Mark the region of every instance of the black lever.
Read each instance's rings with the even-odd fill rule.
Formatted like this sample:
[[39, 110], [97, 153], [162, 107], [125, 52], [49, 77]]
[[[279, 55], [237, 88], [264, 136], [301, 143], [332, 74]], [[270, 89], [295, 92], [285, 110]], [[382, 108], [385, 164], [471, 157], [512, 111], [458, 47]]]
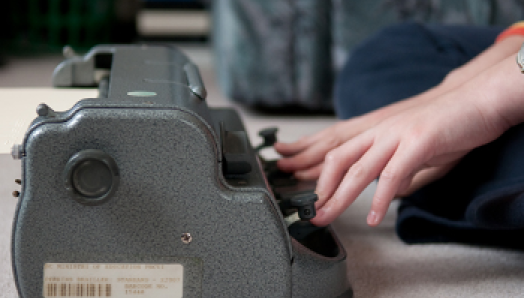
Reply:
[[278, 132], [278, 128], [274, 127], [270, 127], [270, 128], [263, 129], [259, 131], [259, 137], [260, 135], [263, 139], [263, 143], [256, 147], [255, 149], [258, 153], [261, 149], [272, 146], [276, 143], [277, 139], [276, 134]]
[[318, 199], [318, 197], [315, 193], [307, 192], [308, 193], [303, 193], [295, 195], [289, 198], [282, 201], [281, 204], [282, 209], [297, 209], [298, 213], [301, 220], [308, 220], [313, 219], [316, 215], [315, 203]]
[[220, 124], [220, 132], [222, 143], [223, 165], [223, 172], [225, 176], [236, 175], [242, 175], [250, 173], [252, 169], [250, 162], [248, 147], [249, 142], [246, 133], [243, 131], [226, 131], [222, 121]]

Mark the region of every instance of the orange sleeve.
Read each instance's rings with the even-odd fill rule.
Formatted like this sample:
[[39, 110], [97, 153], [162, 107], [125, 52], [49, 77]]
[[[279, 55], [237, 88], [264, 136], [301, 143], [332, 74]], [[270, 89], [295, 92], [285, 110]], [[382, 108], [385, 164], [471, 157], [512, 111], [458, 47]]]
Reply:
[[524, 36], [524, 21], [520, 21], [512, 25], [500, 33], [497, 37], [495, 42], [499, 42], [504, 39], [508, 37], [516, 35], [520, 35]]

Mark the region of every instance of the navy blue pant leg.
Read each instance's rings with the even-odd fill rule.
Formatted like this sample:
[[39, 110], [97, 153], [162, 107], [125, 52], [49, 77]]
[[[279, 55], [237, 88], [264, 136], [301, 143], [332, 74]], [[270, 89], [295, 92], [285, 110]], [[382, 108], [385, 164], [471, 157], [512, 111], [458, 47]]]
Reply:
[[[474, 150], [463, 158], [445, 177], [426, 186], [412, 195], [402, 200], [399, 210], [396, 229], [399, 237], [407, 243], [454, 242], [510, 247], [524, 249], [524, 243], [520, 240], [524, 232], [524, 125], [521, 124], [509, 130], [498, 139]], [[415, 23], [406, 23], [384, 29], [356, 48], [339, 74], [335, 88], [335, 106], [338, 116], [343, 119], [357, 116], [424, 91], [438, 84], [449, 72], [465, 63], [491, 45], [503, 28], [486, 28], [480, 27], [423, 25]]]
[[438, 84], [449, 72], [465, 63], [491, 45], [498, 34], [503, 29], [488, 27], [454, 26], [431, 26], [410, 22], [392, 26], [382, 30], [354, 49], [337, 77], [334, 93], [335, 110], [339, 118], [345, 119], [366, 113], [391, 103], [420, 93]]
[[457, 242], [524, 249], [522, 238], [524, 230], [524, 125], [521, 124], [510, 129], [495, 141], [473, 150], [467, 155], [444, 177], [424, 187], [402, 200], [398, 210], [396, 229], [398, 236], [407, 243], [448, 242]]

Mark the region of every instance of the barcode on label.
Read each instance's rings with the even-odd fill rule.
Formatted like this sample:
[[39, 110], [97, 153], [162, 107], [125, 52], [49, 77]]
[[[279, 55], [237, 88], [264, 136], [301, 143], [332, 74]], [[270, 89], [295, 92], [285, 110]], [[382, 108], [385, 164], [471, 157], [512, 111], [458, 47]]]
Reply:
[[45, 293], [44, 297], [111, 297], [111, 284], [77, 284], [67, 283], [69, 284], [61, 283], [52, 283], [45, 285]]

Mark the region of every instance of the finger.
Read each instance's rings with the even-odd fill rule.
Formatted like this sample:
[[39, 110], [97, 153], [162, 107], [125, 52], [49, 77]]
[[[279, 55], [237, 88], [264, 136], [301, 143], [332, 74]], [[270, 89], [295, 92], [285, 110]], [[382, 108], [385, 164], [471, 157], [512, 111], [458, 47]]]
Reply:
[[277, 166], [284, 171], [296, 171], [305, 170], [323, 163], [326, 153], [335, 148], [339, 145], [339, 141], [334, 138], [329, 138], [331, 139], [320, 142], [316, 142], [306, 149], [296, 154], [296, 155], [278, 160]]
[[280, 154], [285, 157], [295, 155], [311, 146], [325, 138], [333, 134], [332, 130], [335, 125], [334, 126], [323, 130], [312, 135], [304, 136], [298, 140], [294, 142], [288, 143], [280, 142], [276, 142], [273, 147]]
[[403, 197], [408, 196], [428, 184], [441, 178], [445, 175], [454, 167], [456, 163], [451, 163], [446, 165], [434, 167], [426, 168], [416, 173], [410, 182], [409, 186], [403, 189], [402, 188], [398, 191], [397, 195]]
[[412, 184], [412, 182], [416, 174], [417, 175], [419, 173], [415, 172], [409, 176], [404, 179], [400, 184], [399, 188], [395, 197], [401, 197], [406, 196], [405, 194], [407, 193]]
[[323, 163], [318, 165], [317, 165], [309, 169], [294, 172], [294, 176], [298, 179], [303, 180], [317, 180], [319, 177], [321, 173], [323, 167]]
[[407, 178], [411, 176], [420, 166], [425, 164], [425, 160], [424, 158], [428, 153], [422, 142], [414, 146], [412, 142], [408, 145], [403, 145], [404, 143], [399, 146], [381, 173], [380, 176], [375, 194], [373, 198], [371, 209], [368, 215], [367, 221], [370, 226], [376, 226], [381, 222], [385, 215], [391, 202], [399, 190], [402, 182]]
[[416, 169], [409, 175], [405, 178], [401, 182], [396, 195], [394, 196], [397, 197], [402, 197], [404, 193], [406, 193], [409, 188], [411, 187], [414, 177], [427, 170], [432, 167], [425, 164], [420, 166]]
[[345, 175], [343, 180], [338, 187], [333, 195], [325, 203], [320, 210], [320, 216], [315, 217], [315, 222], [322, 226], [330, 223], [344, 211], [379, 174], [395, 150], [395, 146], [385, 143], [378, 145], [374, 144], [357, 162], [352, 165]]
[[296, 154], [300, 152], [312, 144], [312, 138], [310, 137], [303, 137], [298, 140], [292, 143], [276, 142], [273, 146], [275, 150], [278, 153], [283, 156], [291, 156]]
[[[299, 139], [298, 141], [290, 143], [285, 143], [277, 142], [274, 146], [276, 151], [280, 154], [285, 157], [295, 155], [300, 152], [317, 143], [323, 143], [332, 141], [336, 139], [340, 140], [344, 140], [350, 138], [355, 134], [351, 128], [353, 125], [348, 126], [349, 121], [342, 121], [344, 122], [339, 122], [310, 136], [305, 136]], [[338, 141], [335, 143], [339, 144], [343, 141]]]
[[[327, 201], [332, 196], [342, 180], [347, 173], [353, 166], [372, 145], [373, 140], [370, 136], [362, 135], [352, 140], [347, 142], [335, 149], [329, 152], [324, 160], [324, 165], [318, 181], [317, 186], [315, 191], [319, 198], [316, 204], [317, 209], [322, 208]], [[355, 173], [358, 166], [354, 168], [352, 173]]]

